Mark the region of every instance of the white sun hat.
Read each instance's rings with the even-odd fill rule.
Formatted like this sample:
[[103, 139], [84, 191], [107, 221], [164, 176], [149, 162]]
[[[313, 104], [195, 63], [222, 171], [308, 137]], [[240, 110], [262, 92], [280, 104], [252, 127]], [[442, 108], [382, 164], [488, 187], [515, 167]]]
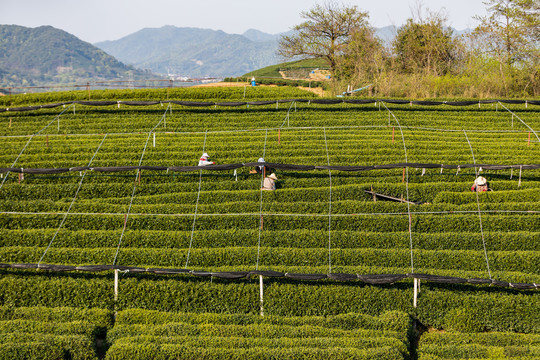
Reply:
[[276, 175], [274, 174], [276, 173], [273, 173], [267, 177], [274, 180], [278, 180]]
[[209, 157], [209, 156], [206, 152], [202, 154], [202, 157]]
[[484, 177], [480, 176], [479, 177], [475, 179], [475, 185], [480, 186], [486, 185], [487, 181]]
[[263, 159], [262, 157], [258, 159], [258, 162], [261, 163], [265, 162], [264, 157]]

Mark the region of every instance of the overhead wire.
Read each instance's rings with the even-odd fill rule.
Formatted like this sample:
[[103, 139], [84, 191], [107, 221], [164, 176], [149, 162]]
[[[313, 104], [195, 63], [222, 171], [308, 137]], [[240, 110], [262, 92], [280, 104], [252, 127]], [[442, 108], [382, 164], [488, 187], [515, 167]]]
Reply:
[[[14, 162], [12, 163], [11, 167], [12, 169], [17, 162], [28, 146], [32, 139], [46, 129], [55, 121], [65, 112], [70, 108], [73, 104], [69, 106], [68, 106], [44, 127], [35, 133], [31, 135], [30, 136], [30, 137], [21, 151], [18, 155]], [[10, 172], [8, 171], [4, 177], [0, 185], [1, 190], [3, 186], [8, 177]]]
[[[332, 270], [331, 263], [332, 265], [331, 250], [331, 226], [332, 204], [332, 183], [331, 168], [328, 169], [329, 175], [329, 201], [328, 224], [328, 258], [329, 268], [328, 272], [331, 274]], [[330, 160], [328, 146], [326, 133], [326, 129], [323, 128], [325, 143], [327, 159], [328, 166], [330, 166]]]
[[[265, 166], [264, 164], [261, 172], [260, 195], [260, 202], [259, 219], [258, 240], [257, 251], [256, 266], [256, 270], [258, 270], [260, 258], [261, 236], [263, 224], [263, 215], [262, 211], [263, 207], [263, 190], [265, 171]], [[268, 129], [265, 134], [264, 146], [263, 150], [263, 154], [262, 158], [264, 159], [265, 158], [267, 139]]]
[[[476, 199], [478, 210], [479, 222], [481, 237], [483, 245], [484, 254], [486, 262], [489, 279], [492, 279], [491, 274], [486, 244], [485, 238], [483, 230], [481, 211], [478, 191], [475, 188]], [[475, 157], [473, 149], [466, 132], [465, 129], [463, 132], [464, 134], [470, 149], [473, 161], [475, 165], [474, 169], [475, 171], [475, 180], [478, 176], [478, 172], [477, 170]]]
[[[44, 252], [40, 258], [37, 264], [40, 265], [43, 259], [56, 238], [56, 237], [63, 226], [71, 209], [77, 198], [82, 185], [84, 179], [88, 170], [85, 170], [80, 180], [78, 187], [72, 200], [67, 211], [64, 215], [62, 220], [51, 240]], [[89, 162], [88, 166], [90, 166], [95, 157], [99, 151], [107, 136], [107, 134], [105, 134], [102, 140], [93, 155]]]
[[[120, 237], [116, 252], [114, 257], [113, 264], [114, 265], [116, 264], [117, 258], [121, 245], [124, 236], [131, 210], [137, 186], [137, 178], [141, 179], [140, 178], [141, 174], [140, 170], [138, 170], [134, 183], [130, 201], [127, 212], [125, 215], [123, 227]], [[169, 111], [170, 103], [163, 115], [157, 124], [149, 131], [139, 162], [138, 166], [140, 167], [147, 148], [148, 143], [153, 131], [163, 122], [166, 116], [168, 109]]]
[[[411, 272], [414, 272], [414, 259], [413, 250], [412, 227], [412, 219], [410, 207], [409, 190], [408, 167], [405, 167], [405, 173], [406, 177], [405, 178], [406, 196], [407, 204], [409, 237], [410, 245], [410, 252]], [[396, 122], [400, 131], [401, 136], [404, 150], [405, 163], [408, 163], [407, 150], [403, 132], [402, 128], [398, 120], [391, 110], [388, 108], [384, 102], [383, 103], [384, 107], [388, 110]]]
[[[200, 197], [202, 181], [202, 170], [199, 170], [199, 182], [198, 186], [197, 197], [195, 207], [195, 211], [193, 215], [192, 229], [191, 232], [188, 253], [187, 251], [186, 259], [185, 268], [187, 268], [189, 263], [190, 256], [192, 247], [195, 228], [196, 221], [197, 217], [198, 208]], [[202, 152], [203, 154], [205, 151], [207, 135], [207, 132], [205, 132], [203, 143], [203, 147]]]

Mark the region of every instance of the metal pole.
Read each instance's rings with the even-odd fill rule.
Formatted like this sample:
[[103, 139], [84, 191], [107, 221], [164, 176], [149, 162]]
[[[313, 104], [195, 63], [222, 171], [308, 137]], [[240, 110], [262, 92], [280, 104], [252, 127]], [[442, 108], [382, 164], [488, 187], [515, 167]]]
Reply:
[[263, 316], [264, 316], [263, 305], [263, 276], [261, 275], [259, 275], [260, 295], [260, 315]]
[[155, 131], [153, 134], [153, 147], [157, 146], [156, 145]]
[[414, 288], [413, 305], [415, 309], [417, 307], [417, 303], [418, 287], [418, 279], [414, 278]]

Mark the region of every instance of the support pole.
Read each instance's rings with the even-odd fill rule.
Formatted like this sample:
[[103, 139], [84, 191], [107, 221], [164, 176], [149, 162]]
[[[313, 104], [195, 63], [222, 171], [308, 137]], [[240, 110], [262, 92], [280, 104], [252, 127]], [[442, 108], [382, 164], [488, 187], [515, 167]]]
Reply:
[[418, 279], [414, 278], [414, 287], [413, 304], [414, 308], [418, 307], [417, 306], [418, 287]]
[[118, 269], [115, 269], [114, 272], [114, 301], [117, 302], [118, 298]]
[[156, 145], [156, 142], [155, 131], [153, 134], [153, 147], [157, 146]]
[[528, 146], [530, 146], [530, 143], [531, 133], [529, 130], [528, 135]]
[[263, 305], [264, 300], [263, 299], [264, 295], [263, 290], [263, 276], [261, 275], [259, 275], [260, 295], [260, 315], [263, 316], [264, 316]]
[[[280, 144], [280, 127], [278, 130], [278, 144]], [[530, 138], [530, 133], [529, 135], [529, 140]]]
[[406, 169], [404, 166], [403, 171], [402, 183], [406, 183], [405, 182]]
[[395, 127], [393, 127], [392, 130], [392, 144], [394, 144], [395, 140]]
[[10, 116], [9, 123], [9, 128], [11, 128], [12, 124], [12, 119]]

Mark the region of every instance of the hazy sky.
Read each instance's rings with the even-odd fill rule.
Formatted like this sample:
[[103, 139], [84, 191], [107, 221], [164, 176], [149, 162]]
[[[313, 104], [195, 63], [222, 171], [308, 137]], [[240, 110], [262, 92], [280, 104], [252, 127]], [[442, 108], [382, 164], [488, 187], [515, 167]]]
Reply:
[[[311, 8], [314, 4], [324, 2], [312, 0], [131, 0], [0, 0], [0, 24], [13, 24], [31, 27], [50, 25], [75, 35], [85, 41], [92, 43], [107, 40], [115, 40], [147, 27], [160, 27], [166, 25], [173, 25], [179, 27], [199, 27], [240, 34], [251, 28], [274, 34], [287, 31], [295, 25], [301, 22], [300, 12]], [[376, 27], [403, 24], [417, 6], [418, 0], [346, 0], [338, 2], [349, 5], [357, 5], [360, 9], [369, 13], [371, 24]], [[442, 10], [448, 15], [448, 24], [458, 30], [473, 27], [478, 23], [471, 17], [475, 15], [485, 15], [486, 9], [481, 0], [425, 0], [420, 2], [423, 7], [437, 12]]]

